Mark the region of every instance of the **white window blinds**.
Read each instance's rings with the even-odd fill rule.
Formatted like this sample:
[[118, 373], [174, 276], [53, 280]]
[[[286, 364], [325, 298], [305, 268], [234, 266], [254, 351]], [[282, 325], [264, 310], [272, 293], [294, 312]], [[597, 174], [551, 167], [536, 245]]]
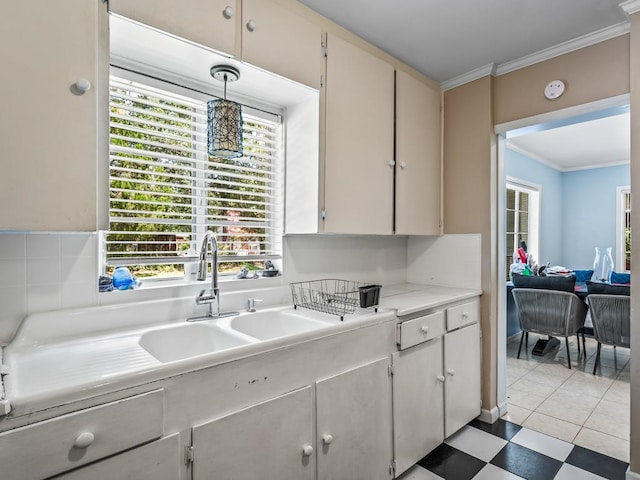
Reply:
[[243, 106], [243, 157], [231, 160], [206, 156], [206, 99], [201, 95], [185, 96], [158, 88], [134, 82], [111, 76], [110, 82], [110, 224], [106, 239], [106, 265], [178, 264], [188, 250], [197, 251], [203, 233], [211, 229], [217, 236], [220, 262], [259, 261], [282, 257], [283, 197], [282, 137], [280, 117], [272, 114], [254, 114]]

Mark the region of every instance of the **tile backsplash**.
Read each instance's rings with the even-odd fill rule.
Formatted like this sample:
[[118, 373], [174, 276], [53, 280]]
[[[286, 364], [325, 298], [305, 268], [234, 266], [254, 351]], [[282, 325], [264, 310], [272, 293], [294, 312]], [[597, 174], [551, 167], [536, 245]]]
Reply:
[[0, 235], [0, 338], [4, 344], [6, 339], [12, 336], [20, 322], [27, 313], [95, 305], [97, 301], [96, 279], [97, 275], [96, 234], [66, 233], [9, 233]]

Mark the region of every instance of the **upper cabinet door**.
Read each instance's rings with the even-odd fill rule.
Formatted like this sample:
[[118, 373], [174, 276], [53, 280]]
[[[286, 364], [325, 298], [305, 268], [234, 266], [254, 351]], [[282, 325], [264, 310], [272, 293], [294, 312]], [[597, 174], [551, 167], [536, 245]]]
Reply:
[[42, 0], [3, 1], [0, 19], [0, 61], [5, 72], [0, 83], [4, 92], [3, 113], [0, 117], [0, 136], [2, 172], [0, 176], [0, 230], [61, 231], [93, 231], [106, 226], [106, 215], [97, 220], [99, 165], [106, 166], [108, 154], [104, 132], [108, 132], [108, 17], [106, 4], [98, 0], [66, 0], [61, 3]]
[[325, 231], [335, 233], [370, 234], [393, 234], [393, 196], [394, 174], [393, 124], [394, 120], [394, 69], [392, 65], [334, 35], [328, 35], [326, 101], [325, 197]]
[[239, 56], [239, 43], [236, 38], [241, 15], [241, 0], [109, 0], [109, 7], [110, 11], [128, 18], [205, 46], [230, 56]]
[[274, 2], [267, 0], [243, 0], [242, 25], [242, 60], [248, 63], [319, 90], [322, 62], [321, 43], [321, 27]]
[[437, 235], [441, 233], [441, 133], [440, 92], [401, 71], [396, 72], [396, 172], [396, 234], [415, 235]]

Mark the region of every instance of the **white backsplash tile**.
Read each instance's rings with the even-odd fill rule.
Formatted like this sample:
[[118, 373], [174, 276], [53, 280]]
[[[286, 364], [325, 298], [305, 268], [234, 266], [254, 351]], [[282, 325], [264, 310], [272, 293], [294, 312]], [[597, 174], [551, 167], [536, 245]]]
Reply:
[[61, 308], [72, 308], [89, 306], [93, 306], [97, 304], [97, 298], [98, 294], [97, 289], [97, 282], [80, 281], [82, 282], [65, 282], [62, 284], [61, 295]]
[[0, 259], [5, 259], [26, 258], [26, 234], [20, 233], [2, 233], [0, 236]]
[[24, 286], [19, 286], [15, 287], [1, 287], [0, 290], [0, 345], [6, 345], [12, 337], [26, 313], [27, 309], [26, 290]]
[[55, 257], [27, 258], [26, 267], [27, 265], [27, 275], [26, 282], [28, 286], [43, 285], [58, 285], [60, 282], [60, 256]]
[[96, 234], [77, 234], [66, 234], [61, 236], [60, 241], [60, 257], [89, 257], [93, 258], [96, 257]]
[[61, 289], [59, 283], [53, 284], [29, 285], [27, 288], [27, 309], [28, 313], [41, 312], [51, 310], [56, 310], [61, 308]]
[[[97, 259], [92, 257], [80, 256], [70, 256], [60, 258], [60, 276], [62, 284], [68, 283], [77, 283], [79, 282], [90, 283], [97, 289]], [[87, 279], [95, 279], [91, 283]]]
[[52, 233], [32, 233], [27, 235], [26, 245], [27, 258], [60, 257], [60, 234]]
[[25, 258], [16, 257], [14, 258], [0, 259], [0, 288], [5, 287], [9, 287], [24, 286], [26, 282], [26, 262]]

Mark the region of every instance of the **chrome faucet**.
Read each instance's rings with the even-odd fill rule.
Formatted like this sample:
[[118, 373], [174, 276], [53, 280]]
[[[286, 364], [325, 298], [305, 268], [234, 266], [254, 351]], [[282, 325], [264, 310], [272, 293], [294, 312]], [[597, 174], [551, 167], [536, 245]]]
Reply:
[[206, 315], [187, 318], [187, 321], [192, 321], [238, 315], [238, 312], [230, 312], [220, 313], [220, 297], [218, 283], [218, 246], [215, 234], [211, 231], [207, 231], [202, 241], [199, 255], [197, 281], [205, 281], [207, 274], [207, 252], [209, 244], [211, 244], [211, 269], [212, 273], [210, 289], [202, 289], [196, 298], [197, 305], [208, 304], [208, 310]]

